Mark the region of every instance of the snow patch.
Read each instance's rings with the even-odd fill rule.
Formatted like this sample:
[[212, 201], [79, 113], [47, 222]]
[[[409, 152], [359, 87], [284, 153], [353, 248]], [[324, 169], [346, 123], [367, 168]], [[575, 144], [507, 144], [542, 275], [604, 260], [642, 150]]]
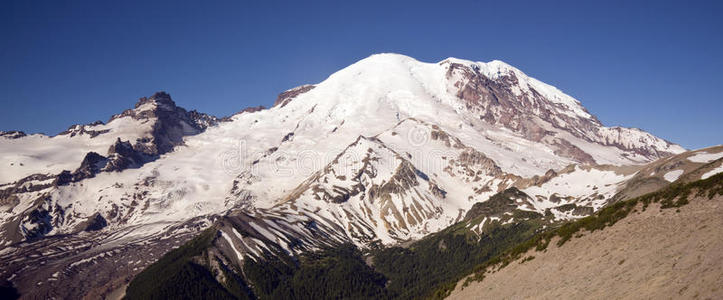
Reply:
[[723, 172], [723, 164], [720, 164], [722, 165], [708, 172], [704, 173], [701, 177], [701, 179], [706, 179], [711, 177], [719, 173]]
[[674, 170], [669, 172], [668, 172], [664, 175], [664, 179], [670, 182], [673, 182], [677, 180], [684, 172], [683, 170]]
[[692, 156], [688, 157], [688, 160], [699, 163], [708, 163], [723, 157], [723, 152], [715, 153], [700, 152]]
[[243, 261], [243, 256], [236, 248], [230, 236], [226, 234], [226, 233], [222, 231], [222, 236], [228, 243], [237, 256], [239, 260], [239, 261]]

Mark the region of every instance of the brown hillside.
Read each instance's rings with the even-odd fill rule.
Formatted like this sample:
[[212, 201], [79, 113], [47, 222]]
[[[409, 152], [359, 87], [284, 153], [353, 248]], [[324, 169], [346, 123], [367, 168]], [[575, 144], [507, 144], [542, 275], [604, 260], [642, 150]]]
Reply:
[[[675, 208], [660, 210], [660, 204], [651, 204], [644, 212], [637, 206], [637, 211], [610, 227], [590, 233], [585, 231], [584, 236], [572, 239], [559, 248], [553, 240], [545, 252], [531, 251], [497, 272], [485, 274], [484, 281], [471, 283], [463, 289], [461, 281], [449, 299], [723, 299], [723, 196], [718, 195], [711, 199], [704, 197], [692, 198], [689, 204], [679, 208], [679, 213]], [[532, 255], [534, 259], [521, 262]]]

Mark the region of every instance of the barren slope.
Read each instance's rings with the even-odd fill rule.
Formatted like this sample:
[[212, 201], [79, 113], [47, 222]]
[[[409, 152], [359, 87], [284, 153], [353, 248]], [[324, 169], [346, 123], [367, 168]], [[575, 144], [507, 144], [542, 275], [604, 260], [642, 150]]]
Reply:
[[[472, 283], [461, 290], [461, 282], [449, 298], [454, 299], [613, 299], [665, 299], [672, 298], [695, 299], [723, 299], [723, 204], [723, 197], [719, 195], [709, 200], [705, 197], [691, 199], [689, 204], [681, 207], [677, 213], [675, 209], [659, 209], [660, 204], [652, 204], [647, 210], [635, 212], [613, 226], [572, 239], [559, 248], [553, 240], [546, 252], [529, 251], [523, 258], [494, 273], [486, 274], [483, 281]], [[532, 260], [520, 262], [534, 255]]]

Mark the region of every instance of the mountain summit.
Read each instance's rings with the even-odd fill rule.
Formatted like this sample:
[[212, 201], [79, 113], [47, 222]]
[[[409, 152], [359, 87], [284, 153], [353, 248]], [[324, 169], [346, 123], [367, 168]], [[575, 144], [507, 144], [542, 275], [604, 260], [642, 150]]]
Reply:
[[[373, 135], [403, 118], [414, 118], [438, 124], [451, 130], [468, 132], [472, 135], [483, 135], [488, 139], [505, 144], [513, 140], [526, 141], [514, 144], [516, 152], [552, 152], [556, 157], [554, 162], [534, 162], [535, 157], [526, 157], [528, 161], [517, 160], [515, 173], [540, 174], [551, 168], [560, 168], [568, 163], [617, 164], [642, 163], [685, 151], [682, 147], [658, 138], [644, 131], [619, 127], [605, 127], [576, 100], [557, 89], [528, 76], [519, 70], [500, 61], [482, 63], [450, 58], [438, 63], [423, 63], [402, 55], [394, 54], [377, 54], [362, 60], [334, 74], [320, 84], [293, 89], [296, 103], [277, 108], [281, 111], [314, 110], [302, 123], [312, 125], [307, 120], [317, 116], [327, 124], [339, 124], [345, 120], [343, 127], [362, 128], [364, 135]], [[500, 137], [512, 134], [511, 140]], [[354, 127], [345, 122], [355, 122]]]

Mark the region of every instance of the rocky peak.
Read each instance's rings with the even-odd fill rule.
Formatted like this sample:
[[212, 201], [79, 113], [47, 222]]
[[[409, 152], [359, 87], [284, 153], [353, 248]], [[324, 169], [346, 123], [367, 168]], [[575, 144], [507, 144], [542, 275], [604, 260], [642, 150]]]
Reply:
[[179, 109], [168, 93], [162, 91], [154, 93], [151, 97], [140, 97], [133, 109], [128, 109], [121, 113], [122, 114], [114, 115], [109, 121], [109, 123], [116, 119], [124, 117], [131, 117], [138, 120], [143, 119], [147, 119], [157, 117], [165, 112], [168, 113], [172, 113]]
[[140, 97], [133, 109], [128, 109], [121, 113], [111, 117], [109, 123], [116, 119], [124, 117], [131, 117], [137, 120], [156, 118], [173, 117], [191, 119], [195, 117], [194, 119], [207, 119], [208, 115], [200, 113], [196, 111], [188, 112], [181, 107], [178, 107], [169, 94], [163, 91], [154, 93], [151, 97]]
[[140, 140], [132, 146], [133, 148], [147, 155], [156, 156], [171, 151], [174, 147], [183, 143], [183, 137], [189, 135], [194, 135], [203, 131], [208, 127], [216, 125], [219, 121], [216, 117], [194, 111], [187, 111], [183, 108], [177, 106], [168, 93], [161, 91], [154, 94], [150, 97], [142, 97], [136, 104], [134, 109], [129, 109], [118, 115], [114, 115], [109, 122], [125, 117], [129, 117], [137, 120], [154, 122], [150, 133], [151, 137]]
[[155, 104], [159, 105], [159, 107], [167, 109], [171, 109], [176, 108], [176, 103], [171, 99], [171, 95], [164, 91], [160, 91], [155, 93], [150, 97], [143, 97], [139, 98], [139, 101], [135, 104], [135, 108], [139, 108], [145, 104]]

